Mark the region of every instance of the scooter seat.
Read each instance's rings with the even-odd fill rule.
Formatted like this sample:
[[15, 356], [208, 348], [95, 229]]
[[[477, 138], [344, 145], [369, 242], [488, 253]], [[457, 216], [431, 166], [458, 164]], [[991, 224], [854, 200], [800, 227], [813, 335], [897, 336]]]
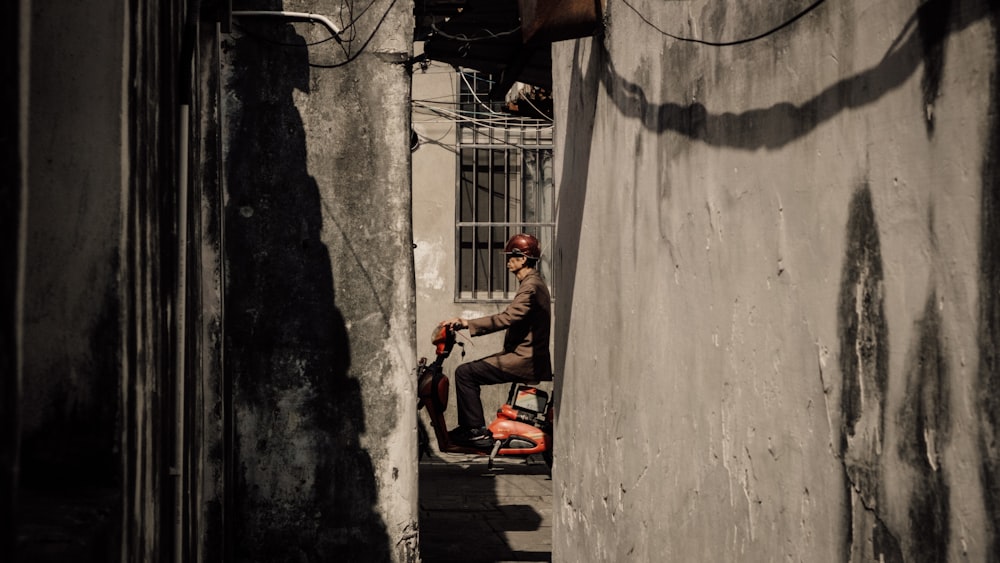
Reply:
[[554, 374], [544, 378], [538, 378], [530, 380], [517, 382], [524, 385], [533, 386], [537, 385], [544, 381], [546, 382], [554, 380]]

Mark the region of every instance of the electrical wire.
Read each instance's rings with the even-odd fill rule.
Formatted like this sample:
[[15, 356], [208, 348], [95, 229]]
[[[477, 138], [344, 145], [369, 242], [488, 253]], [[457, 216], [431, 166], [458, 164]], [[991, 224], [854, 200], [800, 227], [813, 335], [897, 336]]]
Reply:
[[[503, 115], [502, 113], [492, 110], [489, 105], [483, 102], [473, 87], [469, 82], [467, 73], [463, 72], [459, 72], [460, 76], [471, 94], [478, 104], [484, 107], [488, 113], [496, 115]], [[529, 100], [526, 98], [519, 98], [523, 100], [542, 116], [541, 120], [543, 121], [552, 122], [552, 118], [550, 118]], [[482, 80], [492, 83], [495, 81], [486, 79]]]
[[414, 131], [419, 139], [418, 146], [425, 144], [438, 146], [456, 154], [460, 153], [459, 152], [455, 145], [441, 142], [444, 137], [451, 133], [451, 128], [443, 135], [436, 139], [431, 138], [418, 132]]
[[[386, 10], [379, 19], [368, 38], [364, 42], [356, 53], [352, 54], [348, 54], [345, 60], [337, 63], [329, 64], [309, 63], [309, 67], [330, 69], [344, 66], [354, 61], [363, 53], [375, 36], [385, 21], [395, 4], [399, 0], [391, 0]], [[353, 27], [354, 23], [353, 20], [350, 25]]]
[[[361, 46], [356, 53], [351, 53], [347, 44], [352, 43], [357, 36], [355, 25], [360, 19], [376, 2], [370, 2], [355, 18], [353, 2], [346, 3], [351, 20], [341, 31], [351, 33], [348, 37], [341, 37], [342, 41], [338, 42], [345, 56], [345, 60], [337, 63], [327, 64], [314, 63], [310, 62], [309, 66], [315, 68], [336, 68], [344, 66], [356, 60], [366, 49], [384, 23], [392, 9], [398, 0], [391, 0], [385, 11], [378, 20], [371, 33]], [[251, 32], [245, 25], [238, 25], [249, 37], [275, 46], [297, 48], [307, 48], [325, 43], [334, 37], [310, 43], [294, 44], [273, 40], [260, 34]]]
[[518, 99], [525, 102], [531, 107], [540, 115], [541, 115], [543, 120], [549, 122], [553, 122], [553, 118], [549, 117], [528, 98], [526, 97], [522, 97]]
[[646, 24], [663, 35], [679, 41], [690, 42], [710, 46], [720, 47], [738, 45], [753, 42], [773, 34], [790, 25], [824, 3], [827, 0], [817, 0], [812, 4], [788, 20], [777, 26], [767, 31], [751, 37], [732, 41], [718, 42], [707, 41], [699, 39], [674, 35], [661, 29], [651, 21], [627, 0], [621, 0], [621, 2], [634, 12]]
[[[460, 114], [460, 113], [433, 107], [422, 106], [425, 109], [442, 117], [448, 118], [446, 122], [457, 124], [467, 124], [472, 126], [481, 134], [495, 142], [520, 148], [531, 148], [534, 146], [514, 143], [497, 138], [490, 132], [499, 131], [508, 131], [510, 128], [508, 123], [494, 123], [484, 120], [471, 118]], [[549, 124], [527, 123], [522, 120], [515, 124], [523, 128], [544, 131], [553, 127]], [[415, 104], [416, 108], [420, 106]]]
[[437, 27], [436, 22], [432, 21], [431, 26], [435, 33], [447, 39], [466, 42], [481, 41], [499, 38], [521, 32], [520, 25], [512, 29], [495, 33], [485, 28], [481, 29], [487, 34], [482, 36], [468, 36], [463, 34], [459, 35], [453, 35], [443, 31]]
[[507, 126], [513, 124], [519, 124], [538, 125], [540, 120], [534, 118], [518, 116], [511, 114], [487, 114], [480, 112], [463, 109], [464, 104], [456, 108], [454, 104], [448, 103], [432, 103], [417, 101], [411, 101], [412, 106], [417, 109], [424, 108], [428, 111], [433, 112], [439, 115], [445, 113], [476, 121], [485, 124], [497, 124], [501, 126]]
[[478, 104], [484, 108], [489, 114], [500, 115], [500, 112], [495, 112], [485, 103], [484, 103], [476, 92], [475, 88], [471, 85], [468, 79], [468, 74], [465, 72], [459, 72], [460, 78], [467, 87], [469, 92]]
[[439, 116], [452, 118], [456, 122], [470, 123], [475, 126], [482, 127], [487, 127], [493, 129], [504, 129], [512, 126], [529, 127], [548, 127], [552, 125], [545, 120], [535, 118], [519, 117], [500, 117], [480, 118], [472, 117], [480, 114], [474, 113], [469, 117], [468, 112], [458, 111], [433, 106], [429, 104], [413, 101], [412, 106], [416, 109], [423, 109], [431, 113]]

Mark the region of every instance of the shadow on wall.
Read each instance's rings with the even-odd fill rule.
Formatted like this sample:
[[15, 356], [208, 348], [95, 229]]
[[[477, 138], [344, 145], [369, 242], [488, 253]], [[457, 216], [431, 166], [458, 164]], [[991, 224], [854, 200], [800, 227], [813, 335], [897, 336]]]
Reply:
[[1000, 561], [1000, 6], [995, 6], [992, 16], [995, 61], [992, 75], [989, 136], [984, 157], [982, 180], [979, 299], [980, 307], [979, 338], [979, 372], [974, 396], [979, 397], [980, 441], [982, 457], [980, 478], [982, 482], [988, 522], [991, 526], [992, 537], [988, 551], [992, 554], [991, 561]]
[[[750, 110], [739, 113], [710, 113], [703, 104], [650, 103], [640, 85], [629, 81], [617, 73], [609, 58], [601, 78], [603, 86], [622, 116], [638, 119], [646, 129], [657, 132], [671, 131], [711, 145], [748, 150], [780, 148], [809, 133], [819, 125], [844, 111], [872, 103], [903, 84], [919, 69], [924, 68], [922, 83], [925, 101], [932, 100], [936, 97], [940, 80], [943, 75], [944, 43], [949, 34], [957, 32], [990, 15], [994, 3], [985, 0], [961, 4], [961, 9], [955, 8], [955, 0], [928, 0], [919, 7], [909, 19], [887, 52], [876, 66], [835, 83], [802, 104], [779, 103], [767, 108]], [[933, 134], [933, 124], [928, 122], [928, 135]]]
[[345, 322], [335, 302], [333, 272], [328, 250], [321, 240], [321, 202], [316, 182], [307, 171], [305, 135], [302, 119], [292, 100], [293, 89], [309, 93], [308, 53], [293, 27], [271, 21], [255, 26], [245, 23], [248, 36], [233, 35], [223, 47], [230, 50], [232, 66], [226, 90], [237, 107], [230, 111], [230, 147], [227, 166], [229, 200], [226, 211], [225, 241], [228, 272], [225, 299], [226, 369], [232, 428], [228, 456], [229, 491], [227, 499], [228, 541], [239, 561], [387, 561], [390, 551], [385, 526], [375, 508], [377, 493], [371, 456], [358, 443], [366, 424], [359, 382], [348, 375], [351, 351]]
[[[565, 374], [565, 366], [568, 334], [574, 308], [574, 294], [581, 235], [583, 227], [583, 215], [587, 192], [590, 155], [592, 148], [598, 85], [595, 77], [605, 53], [602, 41], [596, 40], [576, 41], [573, 56], [574, 65], [569, 79], [570, 91], [566, 94], [568, 110], [574, 117], [567, 121], [564, 146], [574, 147], [564, 155], [559, 176], [562, 193], [557, 203], [557, 248], [555, 265], [556, 295], [565, 306], [556, 305], [558, 311], [554, 337], [554, 374]], [[563, 378], [556, 376], [554, 380], [554, 403], [557, 409], [561, 403]], [[590, 44], [585, 68], [578, 67], [584, 42]]]

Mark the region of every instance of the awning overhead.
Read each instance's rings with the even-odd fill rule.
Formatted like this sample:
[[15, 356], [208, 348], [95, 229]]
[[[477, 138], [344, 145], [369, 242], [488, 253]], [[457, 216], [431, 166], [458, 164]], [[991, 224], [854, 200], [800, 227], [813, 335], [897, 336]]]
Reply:
[[490, 94], [491, 99], [500, 99], [516, 81], [551, 91], [551, 42], [590, 36], [600, 31], [604, 0], [435, 0], [415, 0], [416, 31], [415, 40], [424, 42], [424, 55], [429, 59], [490, 73], [497, 82]]
[[415, 11], [417, 26], [415, 38], [424, 41], [424, 54], [429, 59], [492, 74], [497, 83], [490, 95], [494, 99], [501, 99], [515, 81], [551, 90], [551, 51], [549, 43], [523, 44], [517, 0], [469, 0], [460, 4], [452, 0], [416, 0]]

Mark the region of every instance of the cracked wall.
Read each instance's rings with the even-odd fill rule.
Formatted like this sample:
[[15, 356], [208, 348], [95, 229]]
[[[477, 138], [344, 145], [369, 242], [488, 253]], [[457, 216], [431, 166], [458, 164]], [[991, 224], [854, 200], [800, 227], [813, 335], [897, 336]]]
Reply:
[[735, 7], [707, 1], [661, 3], [608, 1], [603, 36], [554, 45], [557, 111], [556, 174], [560, 186], [554, 278], [559, 301], [555, 333], [557, 388], [554, 560], [996, 561], [998, 550], [997, 346], [998, 338], [997, 196], [998, 10], [989, 2], [952, 0], [824, 3], [779, 32], [746, 44], [718, 47], [676, 39], [682, 37], [719, 42], [753, 36], [792, 18], [804, 7], [751, 1]]

